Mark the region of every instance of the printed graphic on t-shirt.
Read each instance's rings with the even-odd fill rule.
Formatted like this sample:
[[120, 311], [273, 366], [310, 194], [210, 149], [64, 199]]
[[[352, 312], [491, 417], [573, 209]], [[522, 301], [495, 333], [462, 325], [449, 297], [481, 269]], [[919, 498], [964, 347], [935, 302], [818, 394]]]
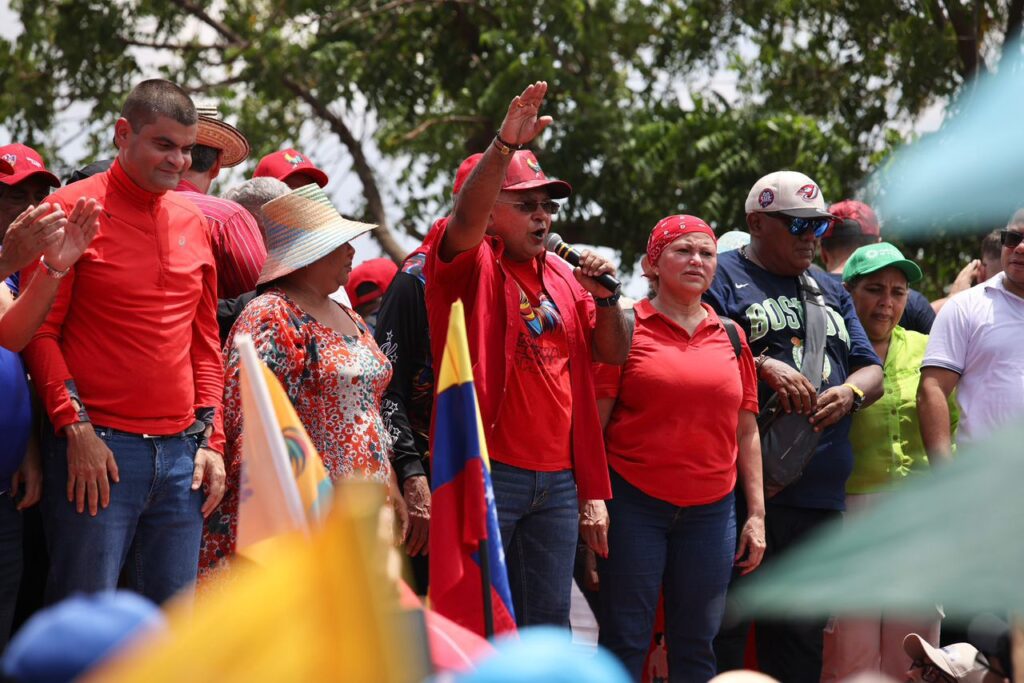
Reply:
[[517, 369], [541, 375], [543, 368], [550, 368], [553, 364], [564, 363], [564, 349], [559, 340], [550, 339], [551, 333], [560, 331], [562, 320], [559, 312], [552, 300], [544, 292], [539, 293], [539, 306], [532, 306], [526, 295], [520, 290], [520, 312], [525, 328], [521, 330], [518, 336], [514, 359]]
[[560, 314], [556, 306], [546, 293], [541, 292], [539, 296], [540, 302], [538, 306], [532, 306], [525, 292], [520, 288], [520, 314], [532, 336], [538, 337], [559, 327], [562, 323]]

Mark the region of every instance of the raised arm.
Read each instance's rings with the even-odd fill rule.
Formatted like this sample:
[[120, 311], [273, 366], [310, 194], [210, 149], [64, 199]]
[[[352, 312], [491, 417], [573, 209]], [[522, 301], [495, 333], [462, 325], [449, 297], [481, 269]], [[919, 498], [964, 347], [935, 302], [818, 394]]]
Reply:
[[552, 121], [551, 116], [538, 117], [547, 89], [547, 82], [539, 81], [527, 87], [520, 95], [513, 98], [495, 140], [484, 153], [482, 158], [470, 175], [458, 196], [447, 228], [439, 246], [439, 255], [443, 261], [450, 261], [459, 254], [474, 248], [482, 241], [486, 231], [491, 211], [500, 191], [513, 151], [505, 145], [515, 147], [527, 144], [539, 135]]

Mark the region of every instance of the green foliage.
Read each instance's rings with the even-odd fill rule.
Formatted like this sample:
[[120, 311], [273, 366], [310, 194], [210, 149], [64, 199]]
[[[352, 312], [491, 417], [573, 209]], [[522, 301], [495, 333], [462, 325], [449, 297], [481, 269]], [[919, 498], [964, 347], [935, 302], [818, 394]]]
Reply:
[[[396, 178], [383, 178], [371, 168], [363, 178], [368, 214], [381, 221], [383, 210], [372, 200], [381, 181], [405, 199], [400, 224], [422, 234], [447, 196], [459, 161], [488, 144], [512, 97], [529, 81], [544, 79], [551, 85], [546, 110], [557, 122], [536, 146], [547, 173], [570, 180], [576, 190], [557, 229], [568, 239], [614, 246], [630, 264], [656, 220], [677, 211], [700, 215], [722, 231], [744, 226], [743, 202], [750, 185], [763, 173], [783, 168], [798, 169], [817, 179], [829, 200], [852, 196], [926, 108], [955, 94], [973, 70], [987, 68], [980, 45], [991, 53], [1011, 18], [1008, 1], [984, 2], [977, 27], [956, 0], [920, 2], [809, 0], [552, 0], [540, 3], [477, 0], [175, 0], [11, 0], [25, 28], [16, 42], [0, 42], [0, 120], [16, 137], [60, 156], [65, 141], [54, 139], [54, 126], [75, 105], [93, 113], [81, 130], [96, 151], [108, 154], [110, 125], [128, 88], [143, 76], [165, 75], [200, 95], [217, 97], [251, 140], [255, 158], [297, 137], [303, 123], [314, 119], [346, 144], [358, 169], [361, 141], [345, 138], [348, 121], [364, 115], [383, 154], [409, 160]], [[966, 242], [946, 239], [923, 254], [932, 289], [952, 279], [960, 258], [977, 250]], [[727, 68], [736, 85], [723, 88], [719, 76]]]

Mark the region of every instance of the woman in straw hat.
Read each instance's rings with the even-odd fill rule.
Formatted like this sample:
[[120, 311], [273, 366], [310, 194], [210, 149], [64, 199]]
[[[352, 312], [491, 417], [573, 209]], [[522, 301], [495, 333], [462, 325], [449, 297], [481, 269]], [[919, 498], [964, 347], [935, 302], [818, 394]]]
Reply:
[[[377, 226], [344, 219], [317, 185], [310, 183], [263, 205], [268, 255], [257, 284], [260, 294], [245, 307], [228, 337], [244, 333], [252, 337], [258, 354], [281, 382], [333, 481], [359, 477], [391, 484], [390, 442], [380, 414], [380, 400], [392, 374], [390, 363], [377, 346], [367, 325], [355, 312], [328, 297], [347, 282], [355, 250], [348, 242]], [[228, 442], [227, 464], [228, 490], [220, 506], [207, 520], [200, 560], [201, 576], [223, 565], [235, 550], [242, 428], [238, 351], [230, 343], [226, 349], [225, 430]]]

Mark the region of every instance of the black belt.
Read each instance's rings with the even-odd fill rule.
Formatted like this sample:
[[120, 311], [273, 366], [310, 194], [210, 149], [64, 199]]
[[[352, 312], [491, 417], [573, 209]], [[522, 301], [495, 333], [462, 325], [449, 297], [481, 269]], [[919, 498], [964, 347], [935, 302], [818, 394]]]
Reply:
[[192, 436], [200, 434], [206, 430], [206, 424], [199, 420], [195, 420], [189, 428], [181, 432], [170, 434], [156, 434], [134, 433], [94, 424], [94, 429], [97, 431], [102, 430], [112, 435], [124, 436], [147, 439], [177, 438], [187, 436]]

